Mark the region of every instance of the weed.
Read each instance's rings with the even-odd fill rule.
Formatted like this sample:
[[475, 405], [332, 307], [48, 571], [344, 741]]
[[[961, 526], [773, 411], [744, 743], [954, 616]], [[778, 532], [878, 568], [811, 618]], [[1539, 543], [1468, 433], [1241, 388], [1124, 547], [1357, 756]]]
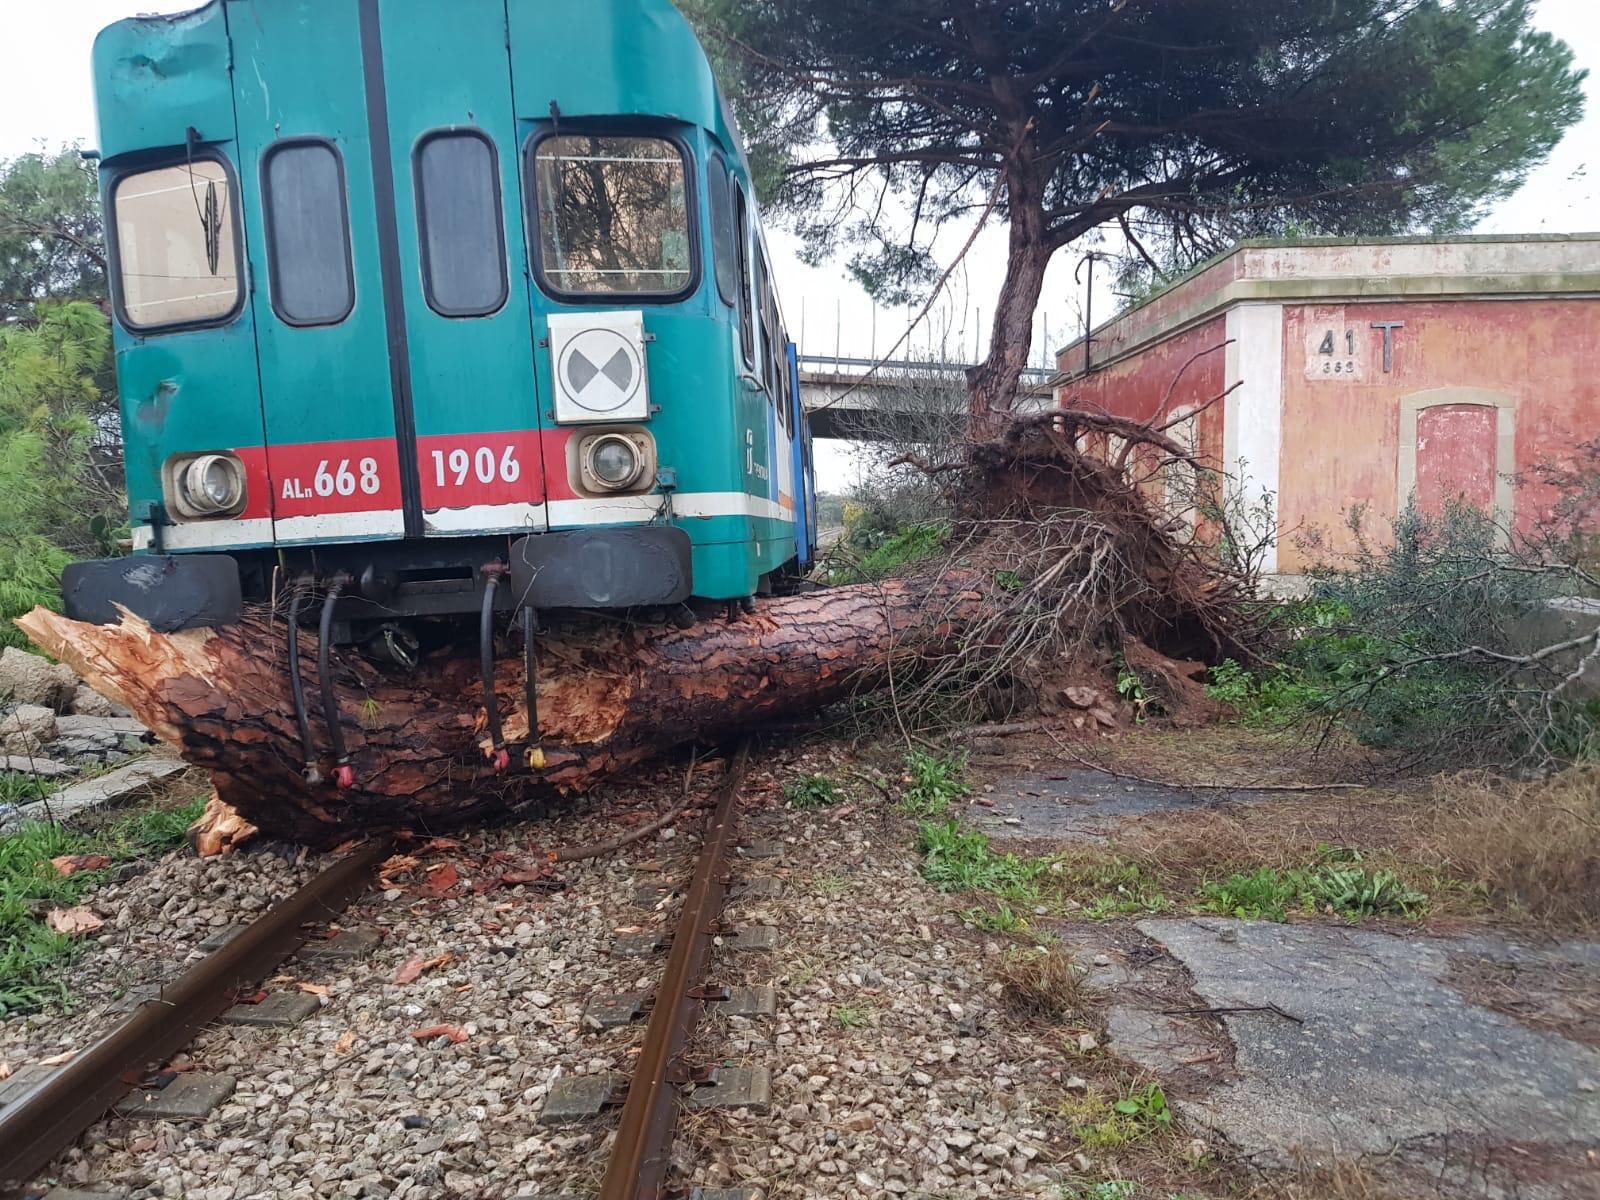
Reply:
[[914, 750], [907, 758], [904, 778], [907, 788], [900, 802], [900, 810], [911, 817], [926, 820], [945, 816], [953, 802], [968, 794], [971, 790], [960, 778], [967, 765], [965, 752], [956, 752], [942, 756]]
[[1113, 1103], [1096, 1092], [1063, 1102], [1062, 1113], [1072, 1122], [1074, 1134], [1086, 1149], [1108, 1150], [1138, 1142], [1151, 1135], [1171, 1129], [1173, 1115], [1167, 1104], [1164, 1092], [1158, 1084], [1151, 1083], [1137, 1089], [1131, 1089]]
[[359, 721], [363, 729], [375, 730], [381, 727], [384, 721], [382, 705], [375, 699], [370, 697], [363, 702]]
[[848, 890], [849, 882], [844, 877], [837, 874], [830, 873], [813, 877], [811, 882], [814, 889], [821, 896], [831, 899], [841, 896]]
[[1087, 986], [1070, 952], [1058, 945], [1033, 947], [1012, 947], [994, 962], [991, 974], [1000, 985], [1002, 997], [1013, 1010], [1026, 1015], [1057, 1019], [1072, 1016], [1082, 1018], [1095, 1007], [1098, 998]]
[[17, 806], [48, 799], [57, 789], [54, 784], [37, 776], [7, 773], [0, 775], [0, 806]]
[[1137, 1194], [1137, 1186], [1131, 1181], [1103, 1181], [1082, 1186], [1071, 1184], [1060, 1184], [1060, 1195], [1063, 1200], [1131, 1200]]
[[1013, 911], [1009, 905], [1001, 904], [995, 909], [972, 908], [965, 911], [962, 915], [964, 921], [970, 926], [988, 932], [1008, 934], [1020, 934], [1028, 931], [1029, 925], [1026, 919]]
[[1201, 886], [1202, 910], [1248, 919], [1286, 920], [1289, 909], [1320, 910], [1356, 918], [1383, 915], [1411, 916], [1425, 908], [1429, 897], [1410, 888], [1391, 869], [1372, 870], [1358, 863], [1340, 866], [1325, 864], [1308, 869], [1284, 870], [1261, 868], [1251, 872], [1236, 872], [1222, 881], [1207, 881]]
[[92, 847], [88, 839], [56, 825], [28, 822], [0, 841], [0, 1017], [34, 1010], [53, 997], [64, 996], [62, 985], [50, 982], [49, 969], [71, 957], [77, 949], [72, 939], [50, 931], [35, 914], [35, 904], [51, 907], [69, 906], [106, 879], [105, 871], [81, 871], [62, 877], [49, 860], [59, 856], [84, 852]]
[[1011, 902], [1032, 906], [1039, 901], [1038, 878], [1049, 866], [1041, 860], [1023, 860], [1012, 854], [997, 854], [990, 849], [989, 838], [981, 832], [963, 830], [957, 821], [953, 820], [941, 823], [924, 822], [919, 826], [918, 850], [924, 857], [922, 877], [943, 891], [971, 890], [991, 893]]
[[861, 1027], [870, 1023], [872, 1014], [870, 1009], [862, 1006], [837, 1006], [832, 1011], [832, 1015], [842, 1029], [848, 1030]]
[[1222, 881], [1208, 880], [1201, 886], [1202, 910], [1247, 919], [1265, 919], [1281, 922], [1286, 920], [1287, 909], [1298, 901], [1300, 890], [1285, 873], [1271, 868], [1261, 868], [1252, 872], [1236, 872]]
[[120, 857], [127, 857], [138, 854], [159, 855], [180, 847], [185, 843], [188, 828], [202, 815], [206, 802], [205, 797], [198, 797], [174, 809], [149, 808], [134, 814], [113, 828], [110, 835]]
[[809, 775], [785, 785], [784, 798], [791, 807], [804, 810], [816, 809], [834, 806], [842, 802], [846, 797], [828, 777], [821, 775]]

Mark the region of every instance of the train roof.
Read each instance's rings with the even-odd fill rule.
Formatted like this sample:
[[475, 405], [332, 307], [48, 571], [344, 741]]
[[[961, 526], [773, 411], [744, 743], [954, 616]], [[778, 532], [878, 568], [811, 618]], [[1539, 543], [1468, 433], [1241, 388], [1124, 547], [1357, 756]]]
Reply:
[[[636, 115], [669, 118], [710, 130], [742, 163], [744, 154], [735, 126], [706, 55], [690, 24], [668, 0], [505, 0], [514, 74], [516, 116], [521, 120], [547, 120], [554, 104], [563, 118]], [[227, 24], [257, 5], [288, 4], [295, 0], [212, 0], [202, 7], [174, 15], [132, 17], [102, 30], [93, 48], [101, 156], [107, 158], [186, 143], [192, 128], [206, 141], [227, 140], [212, 131], [234, 130], [231, 69], [247, 73], [250, 64], [233, 62]], [[407, 28], [391, 36], [425, 36], [425, 32]], [[440, 6], [440, 20], [450, 20], [449, 5]], [[308, 26], [315, 20], [313, 7], [307, 6]]]

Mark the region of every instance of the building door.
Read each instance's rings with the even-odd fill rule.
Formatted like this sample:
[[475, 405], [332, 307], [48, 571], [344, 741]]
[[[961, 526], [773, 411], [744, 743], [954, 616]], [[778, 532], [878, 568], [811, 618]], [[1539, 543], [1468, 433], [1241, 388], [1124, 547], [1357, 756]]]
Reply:
[[1490, 406], [1466, 404], [1444, 404], [1425, 409], [1418, 414], [1416, 458], [1416, 498], [1419, 509], [1434, 516], [1444, 512], [1451, 503], [1463, 503], [1481, 512], [1492, 515], [1495, 507], [1496, 443], [1497, 410]]

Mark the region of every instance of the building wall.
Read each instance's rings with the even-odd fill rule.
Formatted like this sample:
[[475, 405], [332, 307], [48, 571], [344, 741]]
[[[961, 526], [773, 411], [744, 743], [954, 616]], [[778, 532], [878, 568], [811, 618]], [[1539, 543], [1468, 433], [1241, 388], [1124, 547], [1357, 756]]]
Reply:
[[[1365, 532], [1380, 541], [1408, 496], [1437, 509], [1457, 494], [1496, 510], [1508, 527], [1525, 531], [1548, 511], [1553, 498], [1523, 478], [1539, 461], [1569, 459], [1573, 444], [1600, 435], [1600, 235], [1274, 244], [1246, 243], [1094, 332], [1094, 369], [1085, 377], [1081, 342], [1059, 352], [1058, 403], [1148, 421], [1228, 395], [1199, 415], [1196, 442], [1200, 454], [1228, 475], [1233, 498], [1247, 511], [1259, 511], [1268, 496], [1277, 514], [1263, 534], [1277, 538], [1264, 563], [1267, 572], [1295, 573], [1356, 546], [1349, 518], [1359, 511]], [[1161, 399], [1186, 362], [1205, 349], [1184, 371], [1165, 407]]]
[[[1366, 529], [1380, 535], [1413, 489], [1433, 508], [1451, 491], [1464, 491], [1471, 500], [1493, 495], [1517, 529], [1525, 531], [1548, 506], [1550, 498], [1503, 475], [1520, 475], [1545, 457], [1560, 457], [1576, 442], [1594, 436], [1600, 423], [1600, 299], [1515, 300], [1285, 306], [1279, 570], [1296, 574], [1312, 564], [1321, 552], [1349, 552], [1356, 540], [1346, 521], [1354, 505], [1366, 506]], [[1482, 413], [1493, 412], [1497, 438], [1503, 409], [1509, 410], [1510, 462], [1485, 448]], [[1411, 469], [1402, 462], [1402, 418], [1408, 407], [1416, 414], [1417, 444], [1405, 450]], [[1389, 372], [1383, 369], [1383, 332], [1373, 322], [1395, 322]], [[1318, 353], [1331, 331], [1339, 355]], [[1483, 478], [1483, 463], [1493, 463], [1492, 478]]]

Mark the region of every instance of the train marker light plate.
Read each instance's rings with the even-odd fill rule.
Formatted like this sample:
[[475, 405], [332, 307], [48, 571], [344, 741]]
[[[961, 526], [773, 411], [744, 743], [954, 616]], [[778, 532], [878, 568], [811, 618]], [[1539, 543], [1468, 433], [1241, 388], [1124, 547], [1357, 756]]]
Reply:
[[556, 420], [560, 423], [649, 419], [649, 394], [644, 345], [643, 313], [639, 311], [552, 314], [549, 319], [554, 381]]

